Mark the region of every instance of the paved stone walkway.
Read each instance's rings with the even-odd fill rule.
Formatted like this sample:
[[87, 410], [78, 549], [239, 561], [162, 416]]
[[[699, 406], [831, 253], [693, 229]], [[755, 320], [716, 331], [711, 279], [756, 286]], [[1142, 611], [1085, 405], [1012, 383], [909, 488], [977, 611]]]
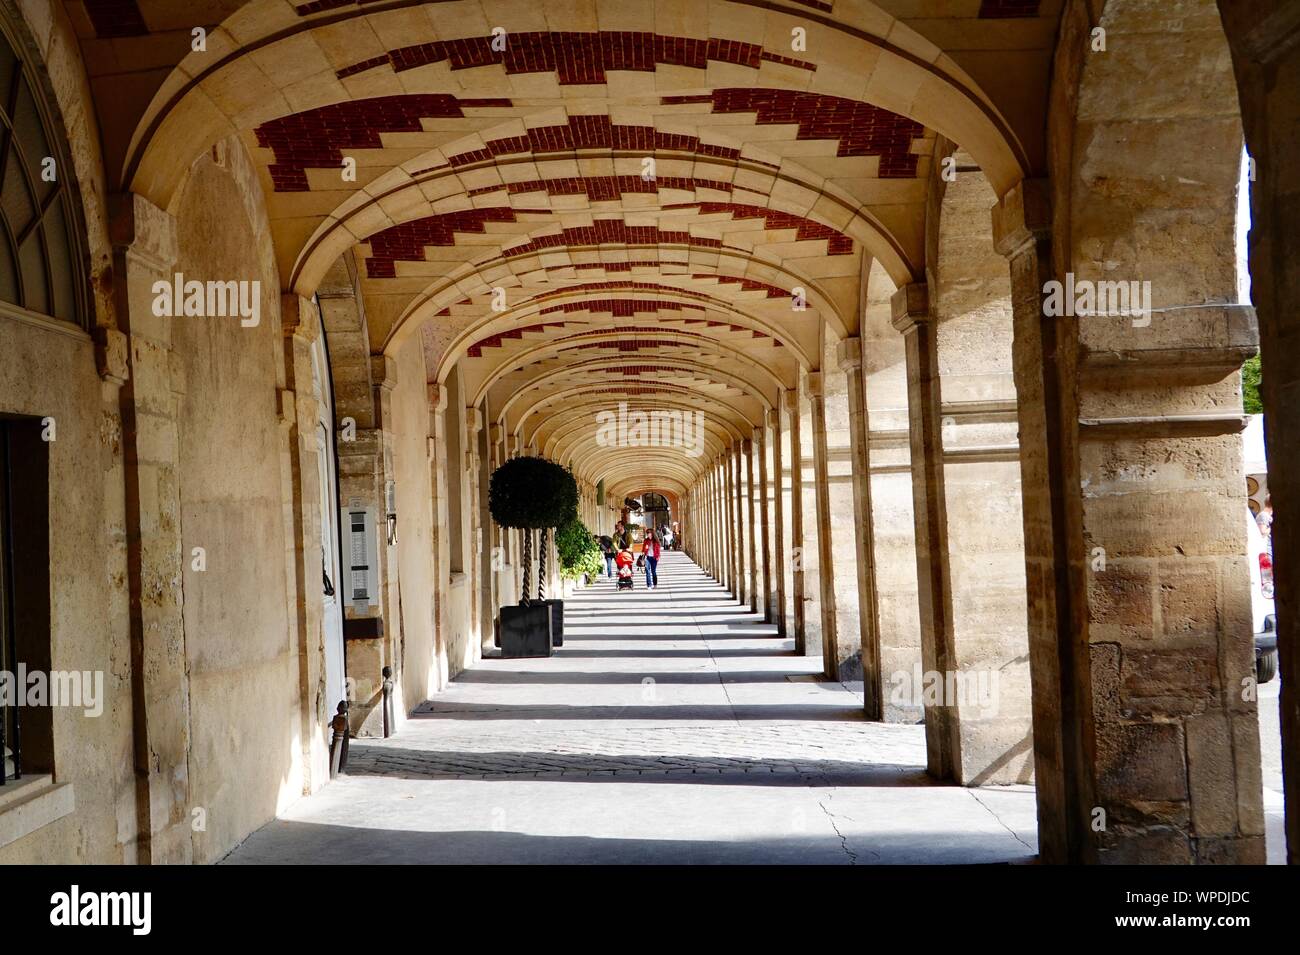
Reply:
[[859, 689], [815, 679], [820, 660], [793, 656], [792, 644], [734, 602], [682, 554], [669, 553], [662, 563], [658, 589], [618, 593], [604, 581], [566, 603], [566, 644], [550, 659], [486, 659], [417, 711], [393, 739], [354, 741], [348, 773], [254, 834], [225, 861], [232, 863], [524, 862], [529, 863], [987, 863], [1027, 861], [1035, 851], [1034, 796], [1029, 787], [971, 789], [934, 785], [925, 777], [923, 727], [864, 723]]

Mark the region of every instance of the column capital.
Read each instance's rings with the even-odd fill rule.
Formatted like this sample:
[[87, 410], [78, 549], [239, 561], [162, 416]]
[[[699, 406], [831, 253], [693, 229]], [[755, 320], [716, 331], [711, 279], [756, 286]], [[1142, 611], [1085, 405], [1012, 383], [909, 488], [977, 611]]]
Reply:
[[742, 452], [747, 455], [752, 455], [753, 451], [753, 443], [751, 438], [743, 438], [740, 443]]
[[862, 364], [862, 343], [859, 337], [847, 337], [836, 344], [836, 356], [839, 370], [846, 371], [860, 368]]
[[429, 382], [427, 385], [427, 391], [430, 413], [436, 413], [445, 410], [447, 399], [447, 392], [445, 387], [436, 382]]
[[782, 394], [784, 405], [787, 411], [797, 416], [800, 410], [799, 405], [800, 397], [798, 388], [785, 389]]
[[[765, 444], [767, 439], [766, 428], [765, 424], [754, 426], [752, 440], [761, 446]], [[773, 412], [769, 411], [769, 415]]]
[[503, 427], [498, 423], [494, 423], [489, 426], [489, 439], [493, 444], [501, 442], [503, 435]]
[[823, 376], [821, 371], [805, 373], [803, 382], [805, 392], [810, 399], [819, 399], [823, 397]]
[[112, 195], [109, 200], [110, 210], [109, 232], [112, 245], [134, 257], [147, 267], [163, 272], [172, 269], [179, 255], [175, 217], [142, 196], [129, 192]]
[[370, 362], [371, 378], [374, 384], [385, 390], [391, 391], [397, 383], [397, 364], [389, 355], [370, 355]]
[[929, 321], [932, 317], [930, 309], [928, 285], [922, 281], [901, 286], [891, 297], [891, 322], [898, 331], [907, 333], [919, 324]]
[[1000, 254], [1010, 257], [1030, 242], [1050, 235], [1052, 224], [1051, 193], [1049, 179], [1024, 179], [1011, 188], [992, 209], [992, 226], [995, 248]]
[[768, 410], [766, 414], [766, 422], [767, 426], [776, 428], [780, 426], [780, 407], [775, 407]]
[[308, 345], [313, 344], [319, 337], [322, 324], [316, 305], [313, 301], [293, 293], [283, 293], [280, 300], [281, 318], [281, 331], [284, 338], [293, 338]]
[[465, 409], [466, 412], [465, 417], [467, 433], [471, 436], [476, 434], [483, 428], [483, 418], [481, 410], [475, 407]]

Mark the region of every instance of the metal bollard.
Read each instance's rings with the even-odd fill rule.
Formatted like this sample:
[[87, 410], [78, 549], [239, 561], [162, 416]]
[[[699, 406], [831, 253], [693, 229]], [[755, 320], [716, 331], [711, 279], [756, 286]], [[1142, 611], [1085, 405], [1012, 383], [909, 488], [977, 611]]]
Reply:
[[350, 734], [347, 715], [348, 709], [348, 702], [344, 700], [339, 702], [336, 715], [331, 720], [333, 735], [330, 746], [330, 779], [346, 771], [349, 738]]
[[394, 682], [392, 678], [392, 666], [384, 666], [382, 670], [383, 681], [382, 686], [382, 713], [383, 737], [387, 738], [392, 734], [395, 724], [393, 709], [393, 696]]

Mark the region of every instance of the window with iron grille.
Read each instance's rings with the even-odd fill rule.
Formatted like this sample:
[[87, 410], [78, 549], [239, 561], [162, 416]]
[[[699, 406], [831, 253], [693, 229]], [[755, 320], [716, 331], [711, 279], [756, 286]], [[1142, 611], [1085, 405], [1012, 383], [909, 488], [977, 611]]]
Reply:
[[31, 70], [22, 53], [24, 46], [0, 10], [0, 301], [87, 327], [86, 267], [80, 239], [82, 230], [75, 200], [75, 176], [62, 144], [66, 141], [49, 105], [40, 72]]

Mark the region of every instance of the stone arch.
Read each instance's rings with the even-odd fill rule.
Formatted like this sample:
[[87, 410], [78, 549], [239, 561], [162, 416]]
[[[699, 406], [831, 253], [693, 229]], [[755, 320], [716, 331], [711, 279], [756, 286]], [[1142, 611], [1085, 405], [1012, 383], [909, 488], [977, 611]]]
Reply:
[[[314, 106], [340, 102], [361, 75], [377, 90], [400, 92], [394, 59], [380, 40], [403, 11], [372, 11], [362, 7], [296, 14], [270, 0], [254, 0], [232, 15], [207, 38], [214, 54], [193, 52], [181, 60], [145, 110], [124, 151], [124, 182], [139, 193], [163, 202], [178, 178], [175, 157], [159, 144], [188, 139], [202, 147], [265, 117], [279, 107], [285, 94], [277, 88], [268, 96], [267, 78], [277, 87], [311, 77]], [[768, 19], [807, 26], [810, 42], [824, 51], [819, 69], [828, 87], [853, 89], [868, 102], [907, 115], [969, 146], [989, 169], [1000, 194], [1024, 174], [1029, 162], [1011, 126], [984, 92], [941, 49], [872, 3], [831, 18], [810, 10], [767, 12]], [[711, 23], [744, 23], [743, 0], [714, 0], [704, 5], [667, 4], [660, 15], [680, 18], [692, 39], [709, 35]], [[407, 16], [403, 23], [406, 42], [432, 41], [420, 49], [420, 56], [435, 64], [448, 58], [432, 25]], [[573, 29], [572, 16], [551, 25], [543, 13], [521, 4], [508, 19], [537, 28]], [[616, 29], [656, 32], [657, 6], [627, 12]], [[334, 38], [341, 30], [356, 40], [364, 35], [378, 55], [358, 62], [350, 49], [339, 52]], [[744, 48], [744, 55], [799, 71], [802, 62], [785, 54]], [[402, 53], [400, 67], [404, 68], [410, 57]]]

